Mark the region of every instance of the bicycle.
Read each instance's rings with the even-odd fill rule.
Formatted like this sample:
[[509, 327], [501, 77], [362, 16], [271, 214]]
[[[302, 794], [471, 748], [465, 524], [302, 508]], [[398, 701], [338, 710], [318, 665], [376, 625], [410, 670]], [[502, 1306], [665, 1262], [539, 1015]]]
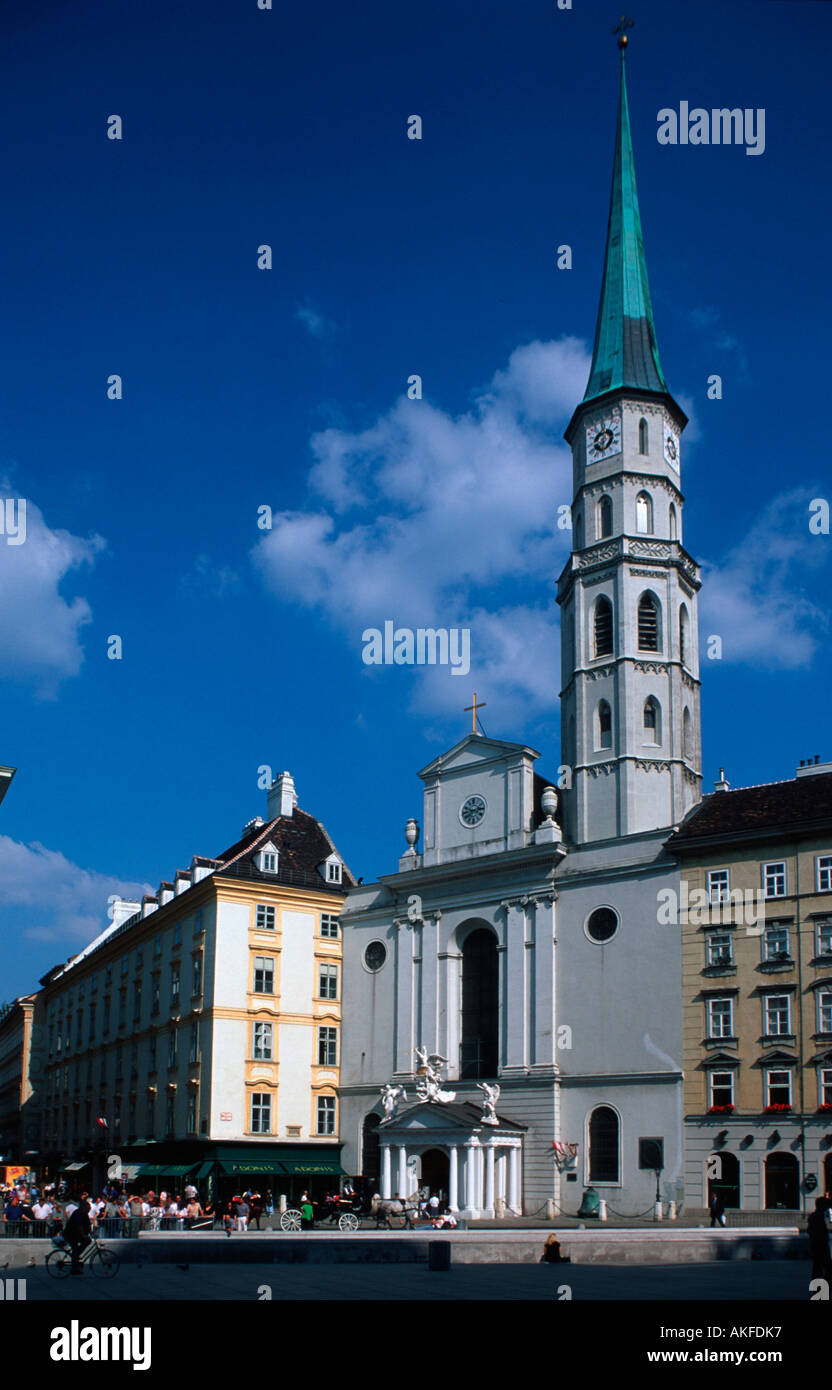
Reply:
[[[98, 1242], [95, 1236], [91, 1236], [89, 1242], [80, 1253], [78, 1258], [81, 1265], [88, 1264], [92, 1273], [97, 1277], [112, 1278], [119, 1270], [121, 1261], [115, 1253]], [[69, 1244], [63, 1244], [50, 1251], [46, 1258], [46, 1267], [51, 1276], [58, 1279], [66, 1277], [72, 1272], [72, 1253]]]

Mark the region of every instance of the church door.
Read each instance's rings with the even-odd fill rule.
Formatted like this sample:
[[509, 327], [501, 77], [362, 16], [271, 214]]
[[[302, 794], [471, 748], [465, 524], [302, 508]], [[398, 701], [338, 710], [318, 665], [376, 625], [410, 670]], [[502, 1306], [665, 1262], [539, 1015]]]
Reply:
[[431, 1195], [435, 1194], [442, 1200], [446, 1201], [448, 1197], [449, 1181], [449, 1158], [448, 1154], [438, 1149], [432, 1149], [422, 1154], [421, 1159], [422, 1176], [421, 1181], [422, 1188], [428, 1187]]
[[466, 937], [462, 949], [462, 1034], [460, 1064], [460, 1079], [496, 1078], [498, 1070], [498, 1041], [499, 985], [497, 940], [493, 932], [486, 928], [477, 928]]

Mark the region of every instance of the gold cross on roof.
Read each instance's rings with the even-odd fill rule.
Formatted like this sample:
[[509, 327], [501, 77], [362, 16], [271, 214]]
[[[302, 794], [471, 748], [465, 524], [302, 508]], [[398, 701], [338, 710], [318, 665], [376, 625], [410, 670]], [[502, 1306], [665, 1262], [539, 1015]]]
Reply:
[[618, 44], [621, 49], [627, 47], [628, 39], [625, 30], [634, 26], [634, 19], [628, 19], [626, 15], [622, 14], [619, 22], [615, 27], [611, 33], [619, 35]]
[[473, 697], [474, 702], [472, 706], [464, 708], [464, 712], [473, 711], [472, 716], [472, 732], [477, 733], [477, 710], [486, 707], [486, 702], [480, 702], [478, 705], [476, 691]]

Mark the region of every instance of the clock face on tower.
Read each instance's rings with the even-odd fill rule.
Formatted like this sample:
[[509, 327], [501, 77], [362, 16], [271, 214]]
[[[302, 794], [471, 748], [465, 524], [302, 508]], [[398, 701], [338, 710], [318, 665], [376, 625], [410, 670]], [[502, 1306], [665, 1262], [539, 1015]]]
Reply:
[[680, 464], [679, 459], [679, 436], [665, 423], [664, 432], [664, 457], [667, 463], [677, 471], [679, 471]]
[[486, 801], [481, 795], [475, 794], [467, 798], [460, 808], [459, 817], [462, 824], [470, 829], [476, 826], [483, 820], [486, 809]]
[[621, 452], [621, 422], [620, 417], [615, 416], [602, 420], [596, 421], [586, 429], [586, 453], [587, 463], [598, 462]]

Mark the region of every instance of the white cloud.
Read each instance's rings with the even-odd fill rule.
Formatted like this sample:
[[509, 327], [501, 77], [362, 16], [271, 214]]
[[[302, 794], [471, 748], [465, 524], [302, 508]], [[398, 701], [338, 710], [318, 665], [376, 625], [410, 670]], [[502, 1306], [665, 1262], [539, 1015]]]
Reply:
[[133, 900], [152, 890], [150, 885], [127, 881], [79, 867], [62, 854], [34, 841], [28, 845], [0, 835], [0, 899], [8, 910], [16, 909], [15, 916], [27, 923], [21, 929], [22, 936], [37, 940], [51, 940], [63, 943], [70, 952], [75, 952], [106, 928], [108, 899], [113, 893]]
[[766, 668], [788, 670], [808, 667], [829, 628], [828, 614], [806, 593], [805, 580], [828, 561], [826, 538], [809, 533], [809, 502], [816, 492], [802, 489], [784, 493], [772, 499], [756, 518], [747, 533], [719, 564], [703, 563], [703, 586], [700, 598], [700, 629], [703, 639], [713, 633], [723, 638], [723, 660]]
[[[560, 440], [561, 431], [585, 387], [590, 363], [585, 347], [573, 337], [550, 343], [533, 342], [517, 349], [466, 413], [454, 417], [427, 402], [401, 398], [371, 428], [355, 433], [331, 427], [311, 439], [314, 461], [309, 480], [316, 502], [310, 511], [275, 514], [272, 528], [252, 553], [265, 581], [276, 594], [319, 609], [351, 642], [360, 663], [362, 629], [392, 620], [401, 626], [470, 627], [472, 668], [487, 687], [494, 714], [551, 706], [558, 684], [556, 671], [557, 625], [550, 601], [552, 583], [568, 552], [570, 532], [556, 530], [557, 506], [572, 501], [571, 452]], [[459, 681], [446, 668], [420, 671], [426, 678], [413, 686], [415, 704], [459, 706]], [[519, 585], [516, 603], [511, 586]]]
[[[53, 530], [47, 525], [39, 508], [26, 498], [25, 542], [11, 545], [4, 534], [0, 538], [0, 677], [33, 683], [40, 697], [53, 697], [62, 679], [78, 674], [84, 657], [80, 641], [81, 629], [92, 620], [88, 601], [80, 596], [67, 600], [59, 589], [71, 572], [93, 562], [106, 543], [98, 536], [82, 539], [64, 530]], [[17, 495], [7, 481], [2, 482], [0, 497]]]
[[320, 340], [328, 340], [335, 336], [337, 327], [333, 320], [328, 319], [307, 300], [305, 304], [297, 308], [294, 316], [296, 320], [303, 324], [308, 333], [314, 338]]
[[240, 576], [231, 566], [215, 564], [209, 555], [202, 553], [197, 556], [192, 569], [181, 578], [183, 587], [207, 592], [213, 597], [220, 599], [238, 591], [241, 586]]

